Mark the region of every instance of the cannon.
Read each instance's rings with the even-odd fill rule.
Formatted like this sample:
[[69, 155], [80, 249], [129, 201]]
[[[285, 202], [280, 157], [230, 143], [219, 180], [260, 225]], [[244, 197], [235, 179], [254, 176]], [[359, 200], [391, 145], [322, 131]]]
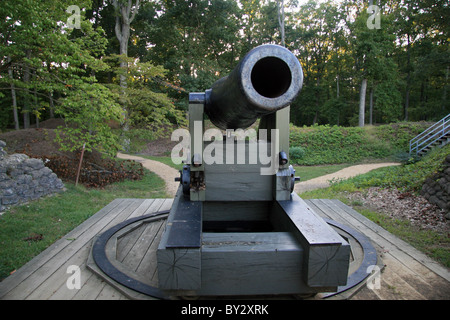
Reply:
[[303, 80], [303, 74], [301, 66], [297, 58], [285, 48], [277, 45], [264, 45], [251, 50], [228, 76], [224, 77], [213, 84], [211, 89], [205, 91], [206, 100], [205, 111], [213, 124], [222, 129], [244, 129], [252, 125], [259, 117], [273, 113], [286, 107], [296, 98], [302, 88]]
[[[347, 283], [350, 254], [350, 245], [294, 192], [295, 172], [289, 160], [289, 119], [290, 105], [301, 91], [303, 80], [302, 68], [297, 58], [286, 48], [276, 45], [262, 45], [250, 51], [229, 75], [219, 80], [207, 91], [189, 93], [189, 146], [184, 165], [177, 179], [180, 183], [157, 250], [158, 287], [168, 295], [185, 296], [271, 295], [278, 294], [314, 294], [318, 292], [333, 292]], [[217, 128], [205, 130], [205, 114]]]

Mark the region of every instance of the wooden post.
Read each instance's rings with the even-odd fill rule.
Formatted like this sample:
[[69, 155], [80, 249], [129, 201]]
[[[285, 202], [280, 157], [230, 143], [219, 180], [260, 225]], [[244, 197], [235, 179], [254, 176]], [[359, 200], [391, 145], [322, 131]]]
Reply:
[[79, 179], [79, 177], [81, 169], [82, 162], [84, 154], [85, 148], [85, 142], [83, 145], [81, 154], [80, 159], [79, 165], [78, 167], [76, 179], [75, 186], [77, 186]]

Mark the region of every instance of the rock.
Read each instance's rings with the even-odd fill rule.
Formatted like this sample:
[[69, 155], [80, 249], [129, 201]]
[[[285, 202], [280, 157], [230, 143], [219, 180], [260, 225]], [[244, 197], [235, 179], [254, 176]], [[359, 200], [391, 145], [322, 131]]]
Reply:
[[0, 139], [0, 212], [6, 209], [8, 206], [37, 199], [41, 197], [52, 193], [64, 191], [64, 185], [62, 182], [52, 170], [45, 166], [44, 162], [40, 159], [30, 158], [26, 155], [20, 154], [7, 155], [2, 153], [3, 147], [7, 145]]

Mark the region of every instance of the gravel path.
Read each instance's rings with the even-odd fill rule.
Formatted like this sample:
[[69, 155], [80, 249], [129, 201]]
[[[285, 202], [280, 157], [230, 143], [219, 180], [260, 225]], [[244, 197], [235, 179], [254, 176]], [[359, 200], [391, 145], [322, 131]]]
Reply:
[[[306, 181], [296, 183], [294, 191], [299, 193], [320, 188], [325, 188], [330, 185], [329, 181], [333, 179], [344, 179], [368, 172], [378, 168], [389, 166], [399, 165], [399, 163], [379, 163], [375, 164], [365, 164], [348, 167], [336, 172]], [[144, 167], [160, 176], [166, 182], [166, 192], [171, 196], [175, 195], [179, 185], [179, 182], [175, 182], [175, 177], [179, 177], [179, 173], [176, 169], [157, 161], [151, 160], [136, 156], [126, 154], [118, 153], [117, 158], [134, 160], [143, 164]]]
[[365, 164], [357, 165], [345, 168], [336, 172], [305, 181], [296, 183], [294, 188], [295, 192], [300, 193], [316, 189], [323, 188], [330, 186], [330, 180], [335, 179], [346, 179], [358, 175], [363, 174], [375, 169], [388, 166], [400, 165], [400, 163], [379, 163], [375, 164]]
[[141, 163], [147, 169], [153, 172], [159, 176], [165, 181], [166, 187], [166, 191], [168, 195], [174, 197], [177, 191], [180, 182], [175, 182], [175, 178], [180, 176], [179, 171], [167, 165], [157, 161], [147, 159], [137, 156], [130, 155], [126, 154], [118, 153], [117, 157], [122, 159], [133, 160]]

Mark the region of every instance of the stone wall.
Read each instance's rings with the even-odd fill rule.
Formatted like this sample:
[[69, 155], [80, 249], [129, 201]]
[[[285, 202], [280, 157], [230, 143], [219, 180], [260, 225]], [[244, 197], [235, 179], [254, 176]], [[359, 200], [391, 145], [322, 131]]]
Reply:
[[423, 185], [421, 193], [429, 202], [437, 205], [446, 212], [446, 217], [449, 218], [450, 208], [450, 155], [448, 155], [444, 161], [444, 166], [443, 170], [437, 173], [431, 177], [427, 179]]
[[0, 140], [0, 212], [5, 210], [8, 206], [26, 202], [40, 198], [40, 197], [64, 190], [64, 185], [52, 170], [46, 167], [41, 159], [30, 158], [24, 154], [15, 154], [9, 155], [2, 149], [6, 146], [5, 142]]

